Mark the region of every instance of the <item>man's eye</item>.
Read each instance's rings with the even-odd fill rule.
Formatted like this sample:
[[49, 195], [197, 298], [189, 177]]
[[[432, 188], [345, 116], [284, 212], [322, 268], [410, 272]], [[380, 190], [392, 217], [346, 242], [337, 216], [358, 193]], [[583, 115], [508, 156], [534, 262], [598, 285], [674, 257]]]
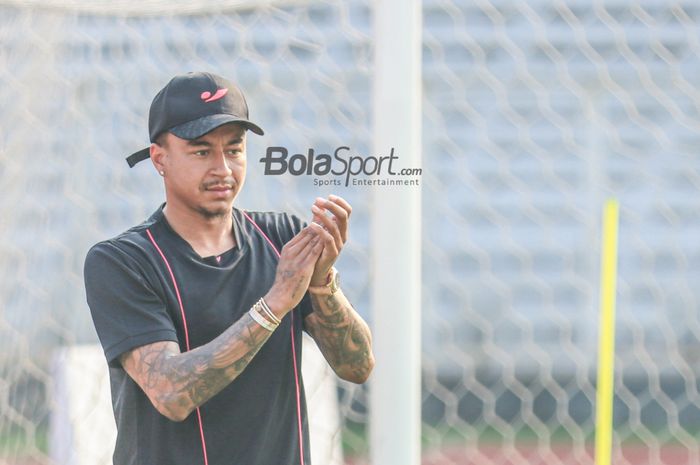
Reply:
[[209, 153], [208, 152], [207, 150], [199, 150], [193, 153], [196, 155], [199, 156], [205, 156]]
[[236, 156], [242, 153], [243, 152], [239, 149], [229, 149], [227, 152], [228, 155], [232, 156]]

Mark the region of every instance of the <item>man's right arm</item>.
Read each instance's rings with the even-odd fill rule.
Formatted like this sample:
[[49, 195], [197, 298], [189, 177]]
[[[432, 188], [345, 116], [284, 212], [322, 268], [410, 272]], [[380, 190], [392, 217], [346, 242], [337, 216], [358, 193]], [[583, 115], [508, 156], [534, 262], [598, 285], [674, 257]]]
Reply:
[[[174, 421], [182, 421], [194, 410], [219, 392], [242, 372], [272, 333], [265, 329], [247, 313], [215, 339], [204, 345], [181, 354], [178, 343], [170, 341], [155, 342], [128, 351], [120, 357], [120, 362], [126, 371], [142, 389], [159, 412]], [[271, 310], [280, 319], [299, 303], [308, 287], [315, 263], [323, 248], [318, 236], [320, 226], [312, 224], [298, 234], [283, 247], [273, 286], [264, 298]]]
[[272, 333], [265, 329], [246, 313], [245, 315], [214, 340], [207, 344], [182, 354], [177, 343], [170, 341], [157, 342], [133, 349], [119, 357], [123, 367], [142, 389], [159, 412], [174, 421], [182, 421], [196, 408], [218, 393], [241, 373]]

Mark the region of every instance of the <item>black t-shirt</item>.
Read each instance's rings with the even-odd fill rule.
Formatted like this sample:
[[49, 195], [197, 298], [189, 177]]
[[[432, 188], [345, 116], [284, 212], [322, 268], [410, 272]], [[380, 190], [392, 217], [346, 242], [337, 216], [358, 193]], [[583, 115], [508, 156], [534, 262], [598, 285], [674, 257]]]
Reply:
[[[302, 221], [293, 215], [233, 210], [235, 247], [218, 257], [201, 257], [167, 223], [161, 208], [145, 222], [112, 239], [98, 243], [87, 254], [84, 270], [87, 298], [95, 326], [109, 365], [113, 407], [118, 430], [114, 465], [192, 465], [204, 463], [202, 433], [209, 465], [291, 465], [300, 463], [296, 385], [298, 379], [305, 465], [310, 465], [308, 429], [301, 371], [301, 334], [304, 317], [311, 312], [310, 300], [306, 295], [300, 305], [289, 313], [246, 368], [235, 380], [201, 407], [201, 433], [196, 411], [182, 422], [171, 421], [157, 411], [140, 388], [123, 369], [119, 361], [120, 355], [136, 347], [159, 341], [176, 341], [182, 352], [187, 350], [186, 337], [192, 350], [214, 339], [246, 313], [273, 284], [278, 256], [263, 234], [253, 224], [257, 224], [278, 250], [304, 227]], [[292, 319], [297, 368], [295, 373], [292, 348]], [[183, 309], [187, 326], [183, 322]]]

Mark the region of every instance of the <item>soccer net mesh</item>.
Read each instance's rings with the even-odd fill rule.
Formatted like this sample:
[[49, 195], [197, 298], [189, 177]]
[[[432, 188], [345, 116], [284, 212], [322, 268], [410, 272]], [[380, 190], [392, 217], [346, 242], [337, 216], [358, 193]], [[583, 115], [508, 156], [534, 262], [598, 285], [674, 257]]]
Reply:
[[[423, 268], [423, 444], [425, 464], [592, 464], [601, 207], [606, 196], [618, 197], [621, 208], [613, 464], [700, 464], [700, 314], [700, 159], [700, 5], [695, 0], [628, 2], [621, 1], [423, 0], [423, 250]], [[268, 146], [284, 146], [297, 153], [348, 146], [358, 154], [371, 154], [373, 39], [393, 31], [373, 31], [371, 1], [24, 1], [0, 0], [0, 261], [0, 465], [53, 465], [50, 423], [63, 407], [55, 401], [58, 349], [96, 343], [82, 284], [82, 262], [89, 246], [145, 219], [164, 198], [158, 177], [146, 162], [130, 170], [122, 158], [147, 144], [147, 109], [153, 96], [173, 74], [207, 69], [234, 79], [245, 91], [254, 118], [267, 134], [249, 139], [247, 184], [236, 204], [248, 209], [287, 210], [306, 218], [314, 197], [337, 192], [354, 205], [351, 239], [339, 264], [346, 292], [371, 325], [369, 258], [372, 248], [369, 188], [317, 187], [306, 176], [264, 176], [259, 160]], [[367, 450], [367, 398], [365, 389], [340, 383], [338, 396], [346, 463], [364, 463]], [[80, 392], [83, 398], [101, 398], [97, 392]]]

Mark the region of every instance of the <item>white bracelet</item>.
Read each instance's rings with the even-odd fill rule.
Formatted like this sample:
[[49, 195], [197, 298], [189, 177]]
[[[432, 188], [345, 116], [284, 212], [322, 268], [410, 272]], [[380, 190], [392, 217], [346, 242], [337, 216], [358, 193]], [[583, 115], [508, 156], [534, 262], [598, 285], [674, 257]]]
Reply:
[[264, 313], [274, 324], [279, 325], [282, 321], [272, 312], [270, 308], [264, 300], [264, 298], [261, 298], [258, 302], [258, 303], [261, 307], [263, 309]]
[[248, 311], [249, 315], [261, 326], [268, 331], [273, 332], [278, 326], [272, 324], [264, 317], [259, 313], [255, 306]]

